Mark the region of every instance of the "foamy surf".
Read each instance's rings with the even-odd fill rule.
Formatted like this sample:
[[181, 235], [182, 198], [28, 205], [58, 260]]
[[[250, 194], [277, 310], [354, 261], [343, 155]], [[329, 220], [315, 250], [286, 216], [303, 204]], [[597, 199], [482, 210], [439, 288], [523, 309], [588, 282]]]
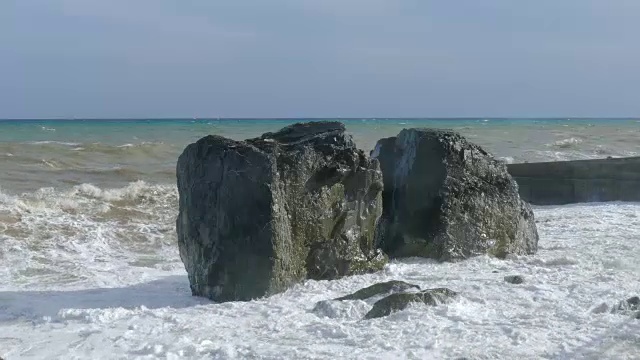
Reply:
[[569, 148], [574, 147], [582, 143], [584, 141], [583, 140], [579, 138], [578, 138], [573, 137], [569, 138], [558, 140], [553, 143], [553, 146], [560, 148]]
[[[394, 260], [382, 272], [330, 281], [308, 281], [278, 295], [249, 302], [214, 303], [190, 296], [189, 285], [173, 242], [173, 227], [168, 232], [165, 251], [154, 251], [161, 266], [141, 266], [129, 261], [141, 254], [121, 232], [114, 232], [103, 219], [68, 218], [68, 208], [89, 207], [94, 214], [101, 214], [114, 203], [125, 202], [134, 208], [146, 203], [145, 196], [168, 199], [165, 206], [146, 213], [153, 218], [146, 223], [164, 223], [168, 228], [175, 215], [175, 190], [138, 183], [119, 189], [99, 189], [86, 184], [64, 194], [74, 203], [62, 201], [55, 191], [45, 190], [31, 198], [2, 197], [1, 205], [13, 214], [35, 214], [27, 220], [32, 229], [59, 231], [61, 222], [78, 222], [74, 229], [82, 234], [65, 241], [61, 235], [31, 246], [28, 254], [14, 248], [20, 244], [2, 242], [3, 254], [15, 257], [11, 262], [2, 261], [4, 283], [0, 295], [3, 305], [0, 332], [11, 335], [0, 337], [0, 348], [6, 358], [84, 358], [101, 359], [126, 358], [311, 359], [328, 358], [365, 359], [469, 358], [634, 359], [640, 351], [640, 322], [619, 314], [593, 311], [603, 304], [612, 304], [640, 293], [637, 240], [640, 236], [640, 204], [601, 204], [535, 208], [541, 239], [539, 253], [533, 256], [518, 256], [503, 260], [483, 256], [456, 263], [439, 263], [423, 259]], [[456, 302], [436, 307], [414, 306], [385, 318], [365, 321], [361, 317], [372, 307], [370, 301], [329, 302], [317, 308], [316, 302], [341, 296], [378, 281], [401, 280], [427, 287], [445, 286], [463, 294]], [[15, 267], [24, 262], [33, 264], [41, 257], [66, 260], [49, 264], [61, 274], [76, 275], [73, 280], [49, 274], [44, 286], [43, 274], [15, 275]], [[159, 229], [140, 231], [135, 220], [120, 220], [119, 225], [143, 234], [148, 244], [161, 237]], [[525, 276], [524, 285], [507, 284], [502, 278], [513, 273]], [[164, 247], [155, 243], [156, 250]]]
[[[83, 184], [66, 191], [45, 188], [18, 196], [0, 195], [0, 219], [4, 225], [0, 229], [0, 249], [6, 266], [0, 268], [0, 274], [11, 283], [31, 289], [65, 286], [118, 286], [125, 282], [135, 282], [142, 273], [139, 268], [160, 267], [181, 268], [181, 264], [174, 262], [165, 263], [163, 256], [165, 252], [177, 253], [174, 230], [177, 195], [176, 187], [146, 184], [140, 181], [118, 189], [102, 189], [89, 184]], [[112, 278], [107, 272], [116, 272], [119, 278]]]

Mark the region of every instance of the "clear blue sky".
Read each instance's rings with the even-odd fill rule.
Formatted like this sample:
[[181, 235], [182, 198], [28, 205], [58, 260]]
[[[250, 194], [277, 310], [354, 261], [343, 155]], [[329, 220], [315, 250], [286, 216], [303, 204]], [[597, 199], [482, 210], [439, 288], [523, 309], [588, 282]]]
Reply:
[[640, 116], [640, 0], [249, 0], [0, 0], [0, 118], [59, 117], [260, 117], [521, 116]]

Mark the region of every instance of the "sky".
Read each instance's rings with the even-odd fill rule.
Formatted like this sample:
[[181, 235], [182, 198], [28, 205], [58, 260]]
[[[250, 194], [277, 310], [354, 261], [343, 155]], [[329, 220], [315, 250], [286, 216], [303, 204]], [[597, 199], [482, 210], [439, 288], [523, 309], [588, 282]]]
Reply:
[[202, 0], [0, 0], [0, 118], [311, 117], [640, 117], [640, 1], [632, 0]]

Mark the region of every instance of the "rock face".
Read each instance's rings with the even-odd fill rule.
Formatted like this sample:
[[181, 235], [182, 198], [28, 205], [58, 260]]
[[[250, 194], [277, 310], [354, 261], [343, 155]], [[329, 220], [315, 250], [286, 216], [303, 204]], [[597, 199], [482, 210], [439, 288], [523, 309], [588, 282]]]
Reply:
[[357, 291], [354, 293], [341, 297], [334, 299], [338, 301], [351, 300], [364, 300], [370, 298], [374, 296], [392, 293], [396, 293], [405, 292], [412, 289], [420, 290], [420, 286], [396, 280], [385, 282], [375, 284]]
[[362, 151], [357, 150], [350, 136], [346, 135], [344, 125], [337, 122], [316, 122], [292, 125], [274, 133], [268, 133], [259, 138], [236, 142], [219, 136], [208, 136], [186, 147], [177, 164], [177, 178], [179, 194], [179, 211], [177, 226], [180, 254], [188, 274], [193, 295], [204, 296], [217, 301], [247, 300], [279, 292], [304, 279], [329, 279], [381, 269], [388, 259], [374, 245], [375, 229], [382, 210], [381, 201], [382, 177], [377, 160], [368, 158]]
[[408, 307], [412, 303], [421, 303], [432, 306], [446, 303], [459, 295], [455, 292], [446, 288], [439, 288], [435, 289], [430, 289], [414, 293], [396, 293], [388, 296], [376, 302], [371, 310], [365, 315], [365, 319], [370, 319], [382, 317], [390, 315], [393, 312], [402, 310]]
[[504, 281], [511, 284], [523, 284], [524, 282], [525, 281], [523, 276], [519, 275], [509, 275], [504, 277]]
[[537, 250], [538, 236], [533, 213], [529, 205], [520, 199], [517, 185], [508, 173], [505, 165], [495, 159], [480, 147], [471, 143], [455, 132], [443, 130], [425, 129], [404, 129], [398, 136], [380, 140], [372, 154], [380, 160], [384, 178], [383, 213], [381, 228], [382, 249], [393, 257], [418, 256], [447, 260], [455, 260], [486, 253], [501, 257], [511, 254], [534, 254]]

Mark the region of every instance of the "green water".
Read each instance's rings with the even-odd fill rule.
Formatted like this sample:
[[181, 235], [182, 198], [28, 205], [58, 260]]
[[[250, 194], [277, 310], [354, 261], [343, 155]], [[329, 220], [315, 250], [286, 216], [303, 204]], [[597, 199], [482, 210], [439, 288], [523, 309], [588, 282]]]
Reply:
[[[175, 183], [175, 161], [186, 145], [206, 135], [215, 134], [238, 140], [258, 136], [265, 132], [277, 130], [292, 123], [319, 119], [151, 119], [104, 120], [0, 120], [0, 189], [11, 192], [32, 191], [45, 187], [63, 188], [87, 183], [102, 187], [120, 187], [137, 180], [170, 184]], [[378, 139], [396, 135], [402, 128], [417, 127], [448, 128], [457, 131], [494, 154], [510, 162], [560, 160], [640, 155], [640, 121], [633, 119], [478, 119], [336, 119], [344, 122], [359, 147], [371, 151]]]

